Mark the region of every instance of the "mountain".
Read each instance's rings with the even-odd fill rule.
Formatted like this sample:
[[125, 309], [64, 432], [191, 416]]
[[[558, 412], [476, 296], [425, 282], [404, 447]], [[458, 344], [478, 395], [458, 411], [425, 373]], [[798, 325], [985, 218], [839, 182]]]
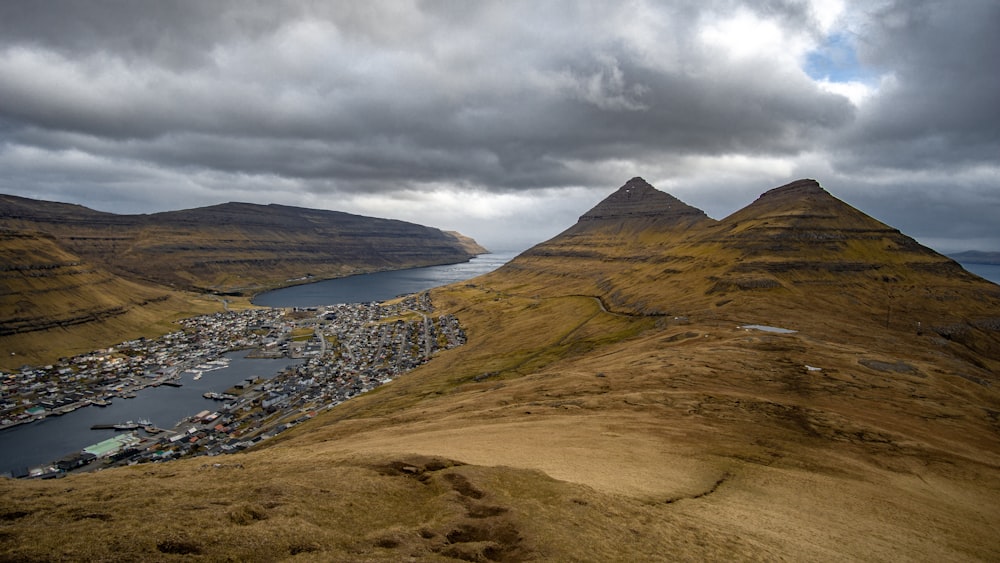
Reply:
[[995, 529], [1000, 514], [1000, 287], [964, 272], [957, 264], [833, 197], [810, 179], [775, 188], [732, 215], [716, 222], [632, 182], [660, 213], [639, 213], [621, 189], [570, 228], [488, 275], [429, 292], [437, 313], [457, 315], [469, 340], [401, 378], [331, 409], [243, 454], [128, 467], [44, 482], [1, 482], [3, 556], [11, 560], [77, 559], [281, 559], [374, 561], [876, 560], [993, 561], [1000, 555]]
[[313, 280], [367, 272], [465, 261], [486, 250], [468, 239], [436, 229], [401, 221], [367, 217], [340, 212], [283, 206], [230, 203], [201, 208], [144, 215], [118, 215], [90, 210], [81, 206], [32, 200], [13, 196], [0, 196], [0, 225], [8, 229], [38, 231], [51, 235], [66, 249], [119, 275], [189, 290], [248, 295], [270, 288], [285, 286], [306, 279]]
[[[664, 315], [701, 315], [756, 318], [760, 322], [783, 323], [793, 307], [804, 317], [797, 322], [819, 322], [823, 314], [832, 315], [848, 310], [889, 326], [909, 329], [921, 325], [962, 323], [965, 317], [952, 308], [952, 300], [987, 303], [997, 288], [980, 283], [953, 260], [918, 244], [915, 240], [836, 199], [812, 180], [801, 180], [769, 191], [748, 206], [722, 220], [699, 219], [691, 212], [650, 225], [647, 218], [622, 212], [616, 230], [593, 229], [587, 218], [606, 205], [602, 202], [566, 232], [531, 249], [504, 267], [504, 285], [514, 289], [522, 282], [557, 292], [570, 288], [576, 293], [600, 296], [610, 309], [621, 312]], [[974, 314], [988, 319], [996, 311], [986, 306]], [[915, 287], [925, 287], [925, 294], [914, 292]]]
[[572, 232], [605, 228], [614, 229], [624, 227], [634, 230], [659, 226], [669, 228], [682, 228], [710, 220], [704, 212], [686, 204], [669, 194], [657, 190], [639, 176], [629, 181], [581, 217]]

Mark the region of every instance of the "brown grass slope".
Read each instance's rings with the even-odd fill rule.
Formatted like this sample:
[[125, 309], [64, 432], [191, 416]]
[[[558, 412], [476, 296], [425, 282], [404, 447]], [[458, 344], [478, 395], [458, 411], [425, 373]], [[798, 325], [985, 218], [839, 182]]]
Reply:
[[41, 233], [0, 230], [0, 351], [0, 367], [12, 369], [25, 364], [34, 365], [53, 361], [60, 357], [84, 352], [140, 336], [153, 336], [176, 329], [172, 321], [192, 315], [223, 310], [223, 304], [216, 298], [207, 298], [124, 279], [96, 266], [64, 249], [51, 236]]
[[[998, 287], [953, 269], [951, 263], [831, 197], [810, 181], [771, 190], [750, 206], [723, 221], [626, 217], [569, 230], [486, 277], [432, 292], [439, 310], [458, 314], [469, 334], [468, 345], [442, 353], [419, 370], [317, 417], [246, 454], [126, 468], [54, 481], [0, 483], [0, 551], [7, 559], [396, 561], [873, 560], [992, 561], [1000, 556], [995, 529], [1000, 520], [1000, 398], [998, 380]], [[785, 335], [738, 327], [756, 322], [799, 330]]]
[[471, 241], [436, 229], [406, 222], [360, 216], [340, 212], [275, 205], [230, 203], [202, 208], [145, 215], [119, 215], [98, 212], [78, 206], [0, 195], [0, 224], [7, 228], [47, 232], [72, 252], [119, 275], [199, 291], [249, 294], [310, 279], [338, 277], [355, 273], [459, 262], [486, 251]]

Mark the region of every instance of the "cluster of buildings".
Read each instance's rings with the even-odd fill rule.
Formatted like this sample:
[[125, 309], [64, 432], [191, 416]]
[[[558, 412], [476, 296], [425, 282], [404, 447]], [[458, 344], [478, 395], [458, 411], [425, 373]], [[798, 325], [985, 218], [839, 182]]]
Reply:
[[[419, 294], [388, 304], [371, 303], [339, 305], [301, 309], [256, 309], [201, 316], [181, 321], [185, 328], [156, 340], [133, 340], [110, 349], [67, 359], [55, 365], [22, 370], [5, 376], [3, 390], [6, 425], [55, 413], [53, 409], [85, 405], [154, 384], [170, 383], [181, 371], [228, 351], [251, 348], [258, 357], [290, 357], [304, 360], [269, 378], [248, 379], [223, 392], [205, 393], [206, 399], [214, 399], [216, 408], [199, 413], [179, 422], [173, 430], [157, 430], [142, 438], [137, 431], [101, 448], [79, 452], [59, 460], [58, 471], [73, 470], [103, 458], [109, 463], [139, 463], [193, 455], [214, 455], [241, 450], [294, 426], [327, 409], [389, 381], [429, 360], [435, 352], [464, 344], [466, 336], [454, 315], [430, 316], [433, 308], [427, 294]], [[38, 406], [44, 406], [40, 414], [29, 413]]]
[[274, 354], [274, 349], [305, 360], [266, 380], [248, 381], [222, 394], [211, 394], [220, 404], [216, 411], [199, 413], [177, 427], [182, 430], [159, 443], [161, 447], [151, 448], [139, 461], [200, 454], [215, 455], [242, 450], [311, 418], [319, 411], [330, 408], [381, 385], [429, 360], [435, 352], [464, 344], [467, 338], [456, 317], [449, 315], [430, 317], [431, 305], [426, 295], [412, 296], [392, 304], [367, 303], [298, 309], [289, 312], [295, 333], [310, 327], [310, 336], [297, 339], [266, 340], [259, 349], [260, 355]]
[[114, 347], [63, 359], [54, 364], [42, 366], [26, 366], [9, 373], [0, 372], [0, 429], [50, 416], [58, 416], [92, 404], [100, 406], [117, 397], [129, 398], [142, 388], [168, 383], [176, 379], [182, 370], [233, 349], [250, 348], [260, 344], [270, 332], [270, 327], [280, 326], [284, 313], [279, 309], [254, 309], [245, 311], [221, 313], [181, 321], [186, 329], [173, 332], [155, 340], [142, 338], [121, 343]]

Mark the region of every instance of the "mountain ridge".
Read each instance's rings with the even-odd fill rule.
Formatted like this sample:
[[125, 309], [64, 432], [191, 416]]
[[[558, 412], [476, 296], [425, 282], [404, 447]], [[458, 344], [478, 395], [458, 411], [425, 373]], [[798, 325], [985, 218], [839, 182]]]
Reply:
[[70, 251], [124, 276], [190, 290], [249, 294], [290, 284], [291, 280], [336, 277], [355, 273], [465, 261], [486, 250], [473, 242], [463, 241], [440, 230], [398, 220], [374, 218], [337, 211], [311, 209], [273, 204], [267, 205], [233, 202], [193, 209], [134, 215], [120, 215], [92, 210], [81, 206], [0, 195], [0, 224], [6, 228], [48, 232]]

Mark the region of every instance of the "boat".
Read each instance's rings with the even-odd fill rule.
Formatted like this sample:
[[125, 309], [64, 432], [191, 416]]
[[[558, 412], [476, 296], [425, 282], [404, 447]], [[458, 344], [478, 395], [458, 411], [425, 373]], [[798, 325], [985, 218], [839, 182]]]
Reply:
[[129, 421], [113, 424], [95, 424], [91, 426], [91, 430], [109, 430], [107, 429], [123, 431], [134, 430], [139, 428], [139, 424], [131, 420]]
[[199, 371], [200, 372], [196, 372], [192, 379], [195, 381], [199, 380], [201, 379], [203, 374]]

